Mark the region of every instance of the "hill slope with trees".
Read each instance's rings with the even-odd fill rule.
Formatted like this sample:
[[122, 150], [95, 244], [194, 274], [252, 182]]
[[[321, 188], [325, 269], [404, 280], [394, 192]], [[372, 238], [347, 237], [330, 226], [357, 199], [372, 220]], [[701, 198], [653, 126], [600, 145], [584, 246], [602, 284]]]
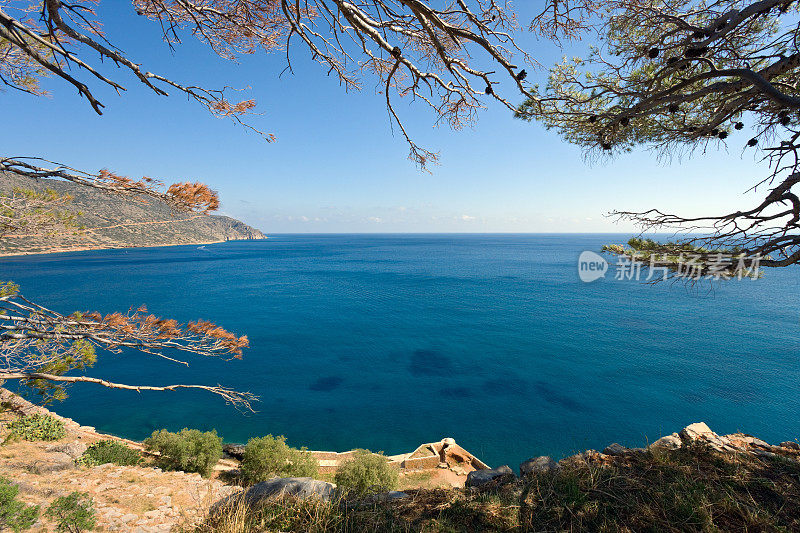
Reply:
[[48, 232], [33, 233], [22, 236], [6, 236], [0, 240], [0, 255], [40, 253], [89, 249], [198, 244], [244, 239], [265, 239], [262, 232], [230, 217], [200, 213], [178, 211], [163, 201], [153, 197], [109, 195], [99, 190], [64, 181], [38, 179], [11, 173], [0, 173], [0, 194], [12, 192], [15, 188], [30, 191], [42, 192], [50, 189], [61, 195], [67, 195], [72, 198], [63, 205], [62, 211], [74, 217], [70, 231], [56, 233]]

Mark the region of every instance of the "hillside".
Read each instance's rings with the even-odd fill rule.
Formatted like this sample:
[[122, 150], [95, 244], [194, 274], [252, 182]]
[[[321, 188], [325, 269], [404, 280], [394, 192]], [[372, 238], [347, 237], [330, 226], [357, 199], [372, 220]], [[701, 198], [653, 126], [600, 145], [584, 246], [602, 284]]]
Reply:
[[245, 239], [265, 239], [263, 233], [235, 219], [225, 216], [178, 212], [160, 200], [143, 196], [112, 196], [91, 188], [62, 181], [30, 178], [12, 173], [0, 173], [0, 192], [7, 192], [16, 187], [41, 191], [48, 188], [73, 197], [69, 210], [73, 212], [80, 212], [78, 223], [82, 229], [67, 235], [58, 235], [11, 237], [0, 239], [0, 255], [12, 255], [93, 249], [198, 244]]

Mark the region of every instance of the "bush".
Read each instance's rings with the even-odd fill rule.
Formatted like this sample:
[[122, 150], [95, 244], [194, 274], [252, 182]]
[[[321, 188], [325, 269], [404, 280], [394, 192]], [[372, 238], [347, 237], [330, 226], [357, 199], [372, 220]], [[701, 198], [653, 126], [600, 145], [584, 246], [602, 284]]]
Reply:
[[50, 415], [42, 415], [37, 413], [20, 417], [9, 424], [10, 434], [8, 439], [20, 439], [30, 441], [54, 441], [63, 438], [66, 434], [66, 430], [62, 421]]
[[335, 481], [338, 487], [344, 491], [354, 493], [359, 496], [396, 489], [398, 485], [398, 473], [388, 462], [382, 454], [375, 454], [367, 450], [359, 449], [354, 451], [353, 457], [340, 465], [335, 475]]
[[241, 464], [241, 474], [244, 481], [249, 484], [254, 484], [275, 477], [313, 477], [317, 475], [318, 469], [318, 463], [314, 456], [307, 451], [305, 447], [299, 449], [288, 446], [284, 436], [273, 437], [271, 434], [260, 438], [252, 438], [247, 442]]
[[19, 532], [28, 529], [37, 522], [39, 514], [39, 506], [29, 506], [17, 500], [19, 488], [11, 483], [8, 479], [0, 477], [0, 530], [10, 529], [15, 532]]
[[74, 533], [79, 533], [83, 531], [92, 530], [96, 525], [96, 514], [93, 507], [93, 501], [87, 494], [78, 492], [73, 492], [67, 496], [60, 497], [54, 500], [45, 512], [45, 516], [54, 520], [57, 524], [57, 530], [61, 532]]
[[164, 429], [154, 432], [150, 438], [146, 439], [143, 443], [146, 450], [157, 452], [161, 455], [156, 461], [159, 466], [168, 470], [179, 470], [199, 473], [205, 477], [209, 476], [217, 462], [222, 456], [222, 439], [217, 435], [216, 430], [209, 432], [202, 432], [198, 430], [184, 428], [178, 433], [170, 432]]
[[136, 450], [132, 449], [117, 441], [111, 440], [103, 440], [90, 445], [78, 461], [79, 463], [88, 466], [95, 466], [108, 463], [111, 463], [122, 466], [136, 465], [141, 462], [141, 454]]

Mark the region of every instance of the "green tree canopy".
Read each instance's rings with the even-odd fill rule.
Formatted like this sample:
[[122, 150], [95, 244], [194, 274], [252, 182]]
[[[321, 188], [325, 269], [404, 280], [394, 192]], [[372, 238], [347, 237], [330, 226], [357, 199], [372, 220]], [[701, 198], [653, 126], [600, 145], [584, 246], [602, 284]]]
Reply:
[[[798, 152], [800, 132], [800, 55], [796, 1], [787, 0], [721, 0], [708, 2], [695, 0], [653, 0], [599, 1], [585, 0], [572, 5], [576, 16], [583, 16], [579, 30], [585, 35], [598, 35], [597, 44], [590, 47], [587, 57], [565, 60], [551, 68], [548, 83], [518, 108], [516, 117], [538, 121], [558, 131], [566, 140], [584, 148], [590, 157], [612, 156], [642, 145], [668, 155], [698, 152], [727, 145], [748, 153], [755, 151], [769, 163], [770, 172], [753, 178], [754, 188], [765, 195], [762, 203], [729, 213], [684, 217], [653, 209], [643, 212], [615, 211], [611, 214], [637, 223], [646, 231], [669, 229], [704, 235], [681, 240], [699, 246], [701, 253], [710, 254], [719, 249], [734, 249], [744, 257], [760, 256], [762, 266], [785, 266], [800, 262], [800, 201], [793, 190], [800, 180]], [[675, 243], [650, 250], [654, 253], [671, 253]]]

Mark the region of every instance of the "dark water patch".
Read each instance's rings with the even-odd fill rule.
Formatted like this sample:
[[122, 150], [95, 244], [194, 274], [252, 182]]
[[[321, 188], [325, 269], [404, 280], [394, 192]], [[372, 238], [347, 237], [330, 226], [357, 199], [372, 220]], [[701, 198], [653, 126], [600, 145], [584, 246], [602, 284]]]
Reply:
[[470, 389], [466, 387], [448, 387], [439, 389], [439, 394], [444, 397], [449, 398], [453, 398], [457, 399], [462, 398], [470, 398], [474, 396], [474, 392]]
[[543, 381], [538, 381], [533, 384], [534, 389], [542, 398], [551, 403], [573, 411], [580, 411], [584, 410], [583, 406], [569, 395], [557, 389], [548, 383]]
[[455, 371], [452, 359], [440, 352], [435, 350], [425, 349], [417, 349], [411, 354], [410, 363], [408, 368], [410, 373], [415, 376], [445, 376], [452, 375]]
[[332, 391], [336, 389], [341, 385], [344, 380], [341, 376], [329, 376], [320, 378], [313, 383], [309, 386], [309, 390], [321, 392], [327, 392]]
[[528, 390], [529, 386], [528, 382], [522, 379], [513, 376], [511, 377], [502, 377], [489, 379], [483, 382], [483, 391], [490, 395], [519, 395], [524, 393]]

